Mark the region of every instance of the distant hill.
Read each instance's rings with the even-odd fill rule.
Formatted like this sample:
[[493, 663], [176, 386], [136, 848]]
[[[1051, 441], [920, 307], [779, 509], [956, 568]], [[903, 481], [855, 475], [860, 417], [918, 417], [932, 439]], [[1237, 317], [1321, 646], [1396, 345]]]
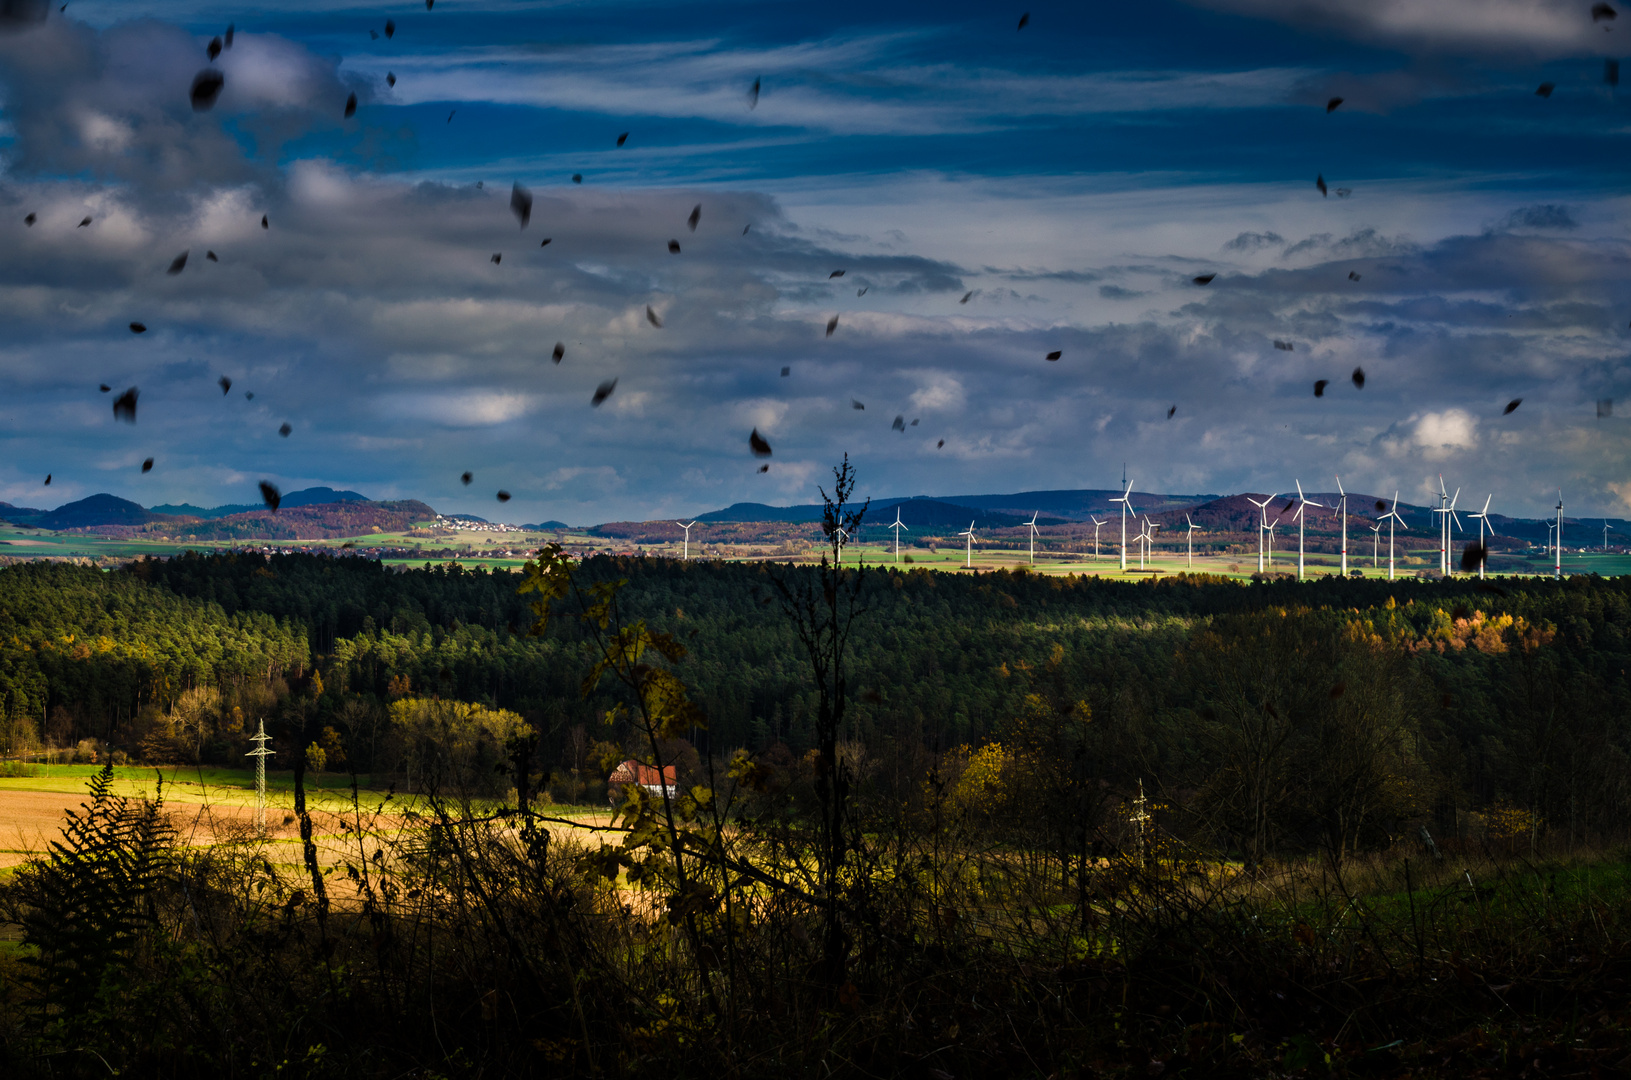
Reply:
[[212, 520], [170, 518], [139, 525], [106, 525], [86, 527], [82, 531], [131, 538], [165, 536], [175, 541], [279, 541], [335, 539], [405, 531], [417, 523], [433, 520], [437, 514], [430, 506], [416, 500], [375, 502], [344, 502], [280, 508], [276, 514], [263, 508]]
[[[338, 491], [330, 487], [322, 486], [304, 489], [286, 494], [281, 499], [280, 508], [292, 508], [304, 506], [346, 502], [368, 502], [367, 497], [354, 491]], [[213, 519], [265, 509], [261, 503], [248, 504], [230, 504], [209, 508], [198, 507], [190, 504], [165, 504], [149, 508], [155, 513]]]
[[[1109, 501], [1123, 495], [1120, 489], [1065, 489], [1023, 492], [1011, 494], [943, 496], [941, 502], [1008, 513], [1029, 520], [1034, 512], [1074, 521], [1120, 511], [1120, 504]], [[1222, 498], [1211, 494], [1187, 495], [1156, 494], [1135, 490], [1132, 494], [1133, 505], [1142, 513], [1155, 513], [1190, 507]]]
[[532, 531], [543, 531], [564, 530], [570, 528], [566, 523], [554, 519], [540, 523], [535, 523], [523, 524], [517, 527], [525, 530]]
[[[971, 518], [977, 527], [998, 528], [1020, 525], [1029, 520], [1031, 515], [997, 511], [964, 503], [920, 497], [905, 499], [897, 498], [872, 500], [866, 519], [868, 524], [881, 525], [894, 520], [895, 510], [899, 508], [901, 521], [908, 526], [940, 527], [954, 525], [966, 529]], [[820, 522], [824, 507], [814, 504], [779, 507], [756, 503], [739, 503], [722, 510], [699, 515], [695, 519], [702, 522], [778, 522], [793, 523]], [[1063, 524], [1064, 520], [1057, 518], [1038, 518], [1038, 524]]]
[[172, 516], [148, 510], [136, 503], [105, 493], [62, 505], [53, 511], [30, 510], [25, 512], [25, 508], [13, 508], [0, 515], [12, 522], [52, 530], [61, 530], [102, 525], [140, 526], [153, 522], [164, 522], [178, 520]]
[[0, 501], [0, 521], [6, 521], [16, 524], [26, 519], [32, 519], [48, 512], [42, 509], [16, 506], [7, 502]]

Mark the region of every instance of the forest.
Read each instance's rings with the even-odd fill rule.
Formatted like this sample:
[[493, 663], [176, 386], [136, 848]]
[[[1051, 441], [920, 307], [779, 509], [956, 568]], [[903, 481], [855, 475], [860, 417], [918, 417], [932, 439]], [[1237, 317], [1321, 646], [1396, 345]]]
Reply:
[[[1621, 851], [1631, 804], [1630, 584], [1614, 579], [1232, 581], [1201, 576], [1146, 580], [598, 557], [579, 562], [549, 546], [521, 573], [429, 565], [407, 570], [323, 555], [192, 554], [105, 571], [40, 563], [0, 568], [0, 752], [68, 746], [106, 762], [240, 763], [260, 720], [295, 784], [305, 864], [275, 867], [252, 839], [199, 852], [168, 833], [158, 804], [117, 797], [104, 778], [58, 844], [0, 886], [0, 919], [20, 928], [25, 951], [0, 967], [0, 1059], [44, 1076], [96, 1072], [73, 1046], [177, 1076], [231, 1067], [256, 1074], [437, 1075], [903, 1075], [1464, 1075], [1521, 1051], [1539, 1061], [1598, 1062], [1631, 1023], [1620, 916], [1631, 883]], [[429, 801], [389, 823], [355, 805], [356, 859], [320, 867], [301, 786], [315, 769]], [[674, 794], [607, 789], [606, 776], [627, 757], [678, 771]], [[582, 835], [572, 803], [615, 809], [609, 831]], [[87, 1016], [128, 1033], [98, 1042]]]
[[[1132, 583], [1007, 572], [967, 575], [877, 569], [864, 576], [850, 662], [848, 740], [880, 762], [1002, 741], [1034, 709], [1088, 711], [1100, 778], [1122, 791], [1141, 780], [1189, 810], [1212, 798], [1216, 772], [1249, 711], [1286, 728], [1275, 768], [1298, 778], [1271, 814], [1275, 842], [1305, 843], [1315, 814], [1302, 793], [1325, 790], [1326, 762], [1351, 760], [1316, 741], [1372, 731], [1396, 801], [1372, 804], [1363, 827], [1384, 838], [1410, 820], [1429, 819], [1441, 830], [1504, 799], [1556, 827], [1593, 832], [1624, 819], [1631, 612], [1631, 586], [1600, 578], [1238, 584], [1180, 577]], [[576, 692], [592, 648], [570, 623], [533, 637], [520, 574], [439, 566], [398, 572], [374, 562], [319, 555], [192, 555], [133, 563], [118, 572], [32, 563], [0, 570], [0, 691], [10, 748], [97, 739], [136, 762], [160, 749], [182, 699], [210, 693], [211, 714], [192, 722], [188, 759], [221, 764], [242, 760], [244, 732], [232, 712], [271, 720], [290, 687], [319, 675], [323, 715], [381, 717], [392, 700], [413, 694], [519, 712], [540, 735], [540, 759], [559, 769], [581, 769], [582, 730], [636, 752], [633, 735], [601, 724], [609, 699]], [[580, 571], [591, 580], [623, 580], [622, 603], [686, 645], [680, 672], [708, 721], [695, 749], [702, 756], [783, 748], [796, 758], [813, 748], [817, 698], [773, 583], [819, 574], [815, 567], [594, 557]], [[365, 774], [396, 767], [361, 746], [348, 755]]]

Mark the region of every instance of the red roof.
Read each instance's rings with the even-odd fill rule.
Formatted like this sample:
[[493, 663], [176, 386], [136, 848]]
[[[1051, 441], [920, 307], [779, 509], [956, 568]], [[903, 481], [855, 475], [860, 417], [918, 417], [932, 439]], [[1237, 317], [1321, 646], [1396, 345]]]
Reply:
[[624, 761], [613, 771], [608, 780], [610, 784], [627, 783], [636, 783], [646, 787], [671, 786], [677, 784], [677, 767], [672, 765], [666, 767], [661, 770], [660, 779], [658, 769], [630, 759]]

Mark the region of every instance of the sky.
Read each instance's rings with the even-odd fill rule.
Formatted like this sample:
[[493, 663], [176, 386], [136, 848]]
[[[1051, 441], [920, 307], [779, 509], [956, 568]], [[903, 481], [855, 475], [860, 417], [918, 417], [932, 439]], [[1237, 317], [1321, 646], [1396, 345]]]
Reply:
[[[1230, 0], [990, 4], [457, 0], [217, 6], [190, 0], [73, 0], [38, 23], [0, 25], [0, 501], [45, 508], [104, 491], [145, 504], [254, 502], [261, 479], [289, 490], [321, 484], [498, 520], [592, 522], [680, 517], [740, 502], [810, 503], [847, 452], [865, 494], [888, 497], [1117, 486], [1176, 493], [1350, 489], [1424, 502], [1443, 480], [1508, 515], [1543, 516], [1562, 493], [1571, 518], [1631, 511], [1631, 86], [1609, 86], [1605, 61], [1630, 52], [1631, 11], [1597, 21], [1581, 0]], [[188, 90], [207, 66], [225, 77], [214, 108], [195, 111]], [[116, 422], [111, 398], [139, 387], [137, 423]], [[515, 183], [535, 199], [524, 228], [509, 208]], [[232, 24], [235, 40], [212, 65], [205, 47]], [[768, 460], [749, 453], [753, 429], [774, 449]]]

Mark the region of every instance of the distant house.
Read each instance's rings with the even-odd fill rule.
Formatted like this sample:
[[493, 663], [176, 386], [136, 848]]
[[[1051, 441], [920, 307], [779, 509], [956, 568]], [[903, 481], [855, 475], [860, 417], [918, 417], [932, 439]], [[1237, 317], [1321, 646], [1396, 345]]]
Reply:
[[652, 795], [660, 797], [666, 793], [671, 798], [677, 795], [677, 767], [672, 765], [664, 767], [660, 772], [657, 768], [630, 759], [624, 761], [613, 771], [608, 779], [608, 796], [612, 806], [620, 805], [624, 798], [624, 787], [636, 783]]

